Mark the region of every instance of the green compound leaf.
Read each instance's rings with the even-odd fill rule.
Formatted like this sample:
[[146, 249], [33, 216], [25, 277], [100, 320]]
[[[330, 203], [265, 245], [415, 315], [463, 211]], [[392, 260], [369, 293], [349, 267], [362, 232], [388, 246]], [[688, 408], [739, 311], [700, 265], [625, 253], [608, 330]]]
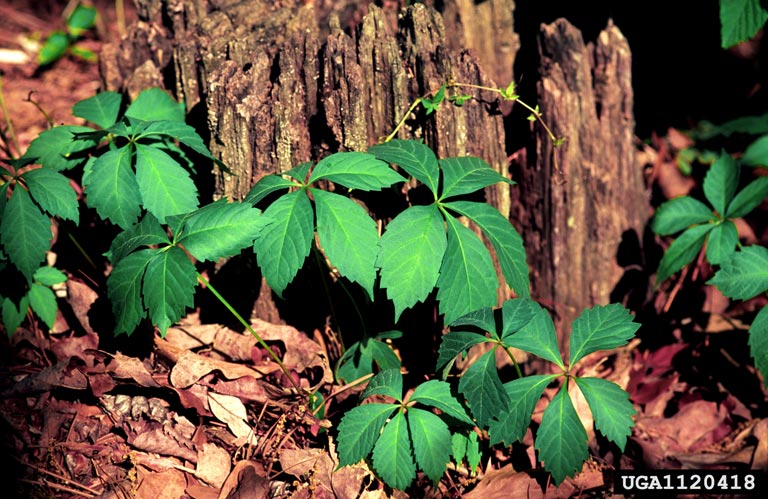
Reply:
[[728, 48], [741, 42], [753, 38], [756, 34], [764, 25], [768, 19], [768, 10], [760, 0], [720, 0], [721, 42], [722, 48]]
[[139, 144], [136, 144], [136, 178], [144, 205], [147, 210], [157, 217], [158, 221], [164, 223], [166, 217], [195, 210], [198, 206], [198, 192], [187, 171], [182, 168], [171, 156], [159, 149]]
[[374, 468], [386, 484], [391, 487], [403, 490], [412, 482], [416, 475], [416, 470], [411, 451], [411, 443], [404, 414], [398, 411], [386, 425], [374, 447], [373, 454], [373, 462]]
[[81, 4], [77, 4], [74, 10], [69, 17], [67, 21], [67, 28], [70, 34], [77, 37], [83, 34], [88, 30], [94, 27], [98, 10], [94, 7]]
[[434, 380], [430, 380], [418, 385], [408, 400], [412, 402], [418, 402], [425, 405], [437, 408], [444, 413], [456, 419], [471, 425], [475, 423], [468, 417], [464, 409], [451, 393], [450, 385], [444, 381]]
[[175, 121], [183, 124], [185, 120], [185, 106], [183, 102], [176, 102], [170, 95], [160, 88], [151, 88], [141, 92], [133, 103], [128, 107], [124, 116], [146, 121]]
[[183, 245], [196, 259], [204, 261], [214, 261], [239, 254], [241, 250], [252, 245], [258, 234], [269, 221], [261, 215], [261, 211], [247, 204], [235, 203], [228, 203], [226, 199], [221, 199], [192, 213], [187, 217], [181, 228], [177, 243]]
[[414, 456], [419, 467], [429, 479], [435, 482], [439, 481], [445, 471], [451, 455], [451, 434], [446, 424], [437, 416], [427, 411], [416, 408], [410, 408], [407, 413], [408, 426], [413, 444]]
[[33, 276], [33, 281], [41, 284], [45, 286], [51, 286], [67, 281], [67, 276], [62, 272], [54, 267], [44, 266], [36, 270]]
[[448, 232], [447, 246], [436, 285], [438, 289], [437, 297], [440, 312], [448, 323], [467, 313], [480, 308], [494, 306], [497, 301], [496, 290], [498, 286], [495, 269], [489, 253], [478, 237], [470, 230], [452, 217], [446, 217]]
[[413, 206], [400, 213], [387, 227], [385, 232], [379, 242], [380, 248], [376, 264], [377, 268], [381, 269], [381, 286], [387, 290], [387, 296], [394, 302], [396, 321], [399, 317], [402, 311], [425, 299], [436, 285], [447, 242], [443, 219], [436, 205], [429, 206]]
[[307, 180], [307, 175], [312, 165], [312, 162], [305, 162], [293, 168], [282, 173], [281, 175], [285, 175], [289, 176], [294, 179], [302, 185], [308, 185], [304, 182]]
[[261, 230], [257, 236], [254, 247], [259, 265], [271, 289], [282, 298], [282, 293], [298, 272], [310, 251], [314, 230], [313, 209], [306, 194], [303, 190], [283, 195], [265, 210], [264, 216], [272, 222]]
[[378, 365], [380, 370], [393, 369], [399, 370], [401, 366], [401, 362], [397, 355], [389, 344], [374, 338], [368, 340], [368, 346], [373, 360]]
[[182, 249], [174, 246], [153, 256], [147, 266], [142, 289], [146, 307], [152, 322], [160, 329], [161, 337], [165, 335], [167, 329], [181, 318], [188, 307], [192, 307], [194, 303], [194, 290], [196, 283], [196, 271], [194, 266]]
[[132, 152], [129, 146], [109, 151], [87, 164], [83, 176], [83, 180], [88, 206], [95, 208], [101, 219], [107, 219], [124, 229], [133, 225], [141, 213], [141, 196], [138, 184], [131, 165]]
[[373, 290], [376, 277], [376, 262], [379, 238], [376, 222], [369, 216], [364, 208], [348, 198], [332, 193], [312, 188], [312, 193], [315, 203], [317, 222], [316, 230], [323, 250], [332, 265], [336, 267], [341, 275], [362, 286], [369, 296], [373, 300]]
[[657, 285], [667, 279], [693, 260], [698, 254], [701, 249], [708, 234], [715, 226], [711, 224], [707, 224], [692, 227], [682, 233], [667, 249], [659, 265], [657, 272], [656, 281]]
[[425, 97], [421, 98], [421, 103], [425, 109], [427, 116], [431, 114], [437, 110], [439, 106], [443, 101], [445, 97], [445, 90], [446, 86], [442, 85], [440, 89], [436, 93], [433, 97]]
[[373, 372], [373, 364], [376, 363], [381, 371], [391, 369], [399, 370], [401, 366], [400, 360], [390, 346], [376, 338], [367, 338], [348, 347], [339, 362], [337, 377], [347, 382], [351, 382], [360, 378]]
[[749, 331], [749, 343], [751, 355], [755, 361], [755, 365], [763, 376], [763, 387], [768, 389], [768, 307], [764, 306], [754, 319]]
[[178, 141], [202, 156], [213, 160], [220, 163], [217, 159], [213, 157], [205, 144], [194, 128], [184, 123], [182, 118], [181, 122], [168, 120], [162, 121], [157, 121], [146, 123], [136, 140], [140, 140], [147, 137], [167, 137]]
[[310, 178], [310, 183], [323, 179], [329, 180], [352, 189], [358, 189], [366, 191], [377, 191], [399, 182], [406, 182], [405, 178], [390, 168], [387, 163], [378, 159], [372, 154], [360, 152], [339, 152], [323, 158], [315, 167]]
[[453, 328], [458, 326], [467, 325], [474, 326], [490, 333], [495, 337], [497, 337], [496, 328], [496, 323], [493, 309], [489, 307], [476, 310], [456, 319], [448, 324]]
[[114, 238], [109, 250], [106, 255], [113, 267], [128, 254], [140, 246], [155, 245], [166, 245], [171, 243], [165, 231], [158, 221], [151, 213], [147, 213], [139, 223], [120, 233]]
[[522, 441], [531, 422], [533, 411], [545, 388], [555, 379], [558, 375], [530, 375], [504, 384], [504, 388], [511, 402], [508, 408], [498, 411], [496, 418], [489, 425], [490, 444], [493, 445], [500, 442], [509, 445], [516, 441]]
[[451, 437], [452, 443], [452, 456], [455, 463], [461, 464], [467, 454], [468, 437], [461, 433], [453, 433]]
[[605, 306], [599, 305], [585, 310], [574, 320], [571, 327], [570, 344], [570, 365], [573, 366], [585, 356], [597, 351], [614, 349], [624, 345], [634, 336], [641, 325], [633, 321], [633, 317], [628, 310], [619, 304], [612, 304]]
[[79, 216], [77, 196], [68, 178], [54, 170], [46, 168], [37, 168], [24, 173], [21, 177], [25, 182], [33, 199], [51, 216], [55, 216], [78, 223]]
[[740, 192], [736, 194], [729, 206], [726, 213], [729, 218], [736, 218], [741, 217], [749, 213], [759, 206], [764, 199], [768, 196], [768, 177], [760, 177], [743, 188]]
[[690, 226], [707, 222], [716, 218], [711, 209], [701, 202], [689, 196], [684, 196], [672, 199], [662, 204], [656, 211], [652, 224], [652, 228], [655, 233], [661, 235], [671, 235], [686, 229]]
[[39, 208], [35, 205], [27, 191], [17, 184], [3, 212], [3, 216], [0, 225], [0, 242], [11, 262], [29, 279], [40, 266], [49, 247], [52, 235], [50, 218], [41, 212]]
[[277, 175], [267, 175], [261, 179], [254, 185], [246, 196], [243, 202], [255, 205], [263, 199], [272, 193], [286, 190], [292, 186], [296, 186], [298, 185], [294, 182]]
[[66, 52], [70, 45], [70, 37], [65, 33], [61, 31], [53, 31], [46, 39], [38, 54], [38, 66], [45, 66], [54, 62], [62, 57]]
[[531, 321], [536, 315], [537, 311], [532, 304], [533, 303], [530, 299], [520, 298], [505, 301], [502, 305], [502, 332], [501, 339], [505, 340], [511, 335], [519, 331]]
[[396, 139], [372, 147], [367, 150], [379, 159], [398, 166], [429, 188], [437, 199], [439, 180], [439, 168], [437, 158], [429, 147], [415, 140], [405, 140]]
[[473, 431], [469, 433], [467, 447], [467, 459], [468, 467], [473, 474], [480, 464], [483, 455], [481, 451], [480, 444], [477, 433]]
[[535, 442], [535, 447], [539, 452], [539, 457], [553, 477], [555, 484], [560, 484], [566, 476], [572, 475], [581, 469], [584, 462], [588, 457], [587, 440], [587, 435], [564, 385], [545, 409]]
[[629, 400], [629, 394], [614, 383], [605, 379], [587, 377], [583, 378], [575, 378], [576, 383], [580, 389], [590, 407], [596, 427], [602, 434], [615, 443], [623, 453], [627, 438], [631, 433], [631, 429], [634, 424], [633, 417], [637, 412]]
[[487, 427], [493, 420], [500, 410], [506, 410], [510, 403], [509, 398], [499, 378], [495, 360], [495, 348], [484, 354], [469, 366], [460, 379], [458, 390], [466, 397], [472, 413], [480, 426]]
[[706, 283], [714, 285], [728, 297], [733, 299], [746, 300], [754, 297], [768, 290], [768, 249], [758, 245], [744, 247], [722, 265], [713, 278]]
[[526, 255], [522, 238], [512, 224], [492, 206], [484, 203], [461, 201], [443, 203], [445, 207], [467, 217], [481, 229], [493, 246], [505, 279], [519, 297], [526, 298], [530, 297], [530, 289], [529, 268], [526, 261]]
[[529, 303], [534, 311], [534, 316], [527, 324], [515, 333], [505, 338], [505, 345], [520, 349], [536, 355], [554, 363], [562, 369], [566, 370], [559, 351], [554, 325], [548, 312], [535, 302], [531, 301]]
[[768, 166], [768, 135], [764, 135], [753, 142], [746, 149], [741, 158], [741, 164], [749, 166]]
[[369, 455], [381, 433], [381, 431], [392, 412], [400, 406], [396, 404], [383, 404], [373, 403], [358, 406], [346, 412], [338, 427], [338, 442], [339, 466], [354, 465]]
[[481, 158], [467, 156], [442, 159], [439, 163], [443, 173], [443, 185], [440, 199], [471, 193], [499, 182], [505, 182], [511, 185], [516, 184], [494, 170]]
[[715, 265], [720, 265], [731, 257], [735, 252], [736, 246], [738, 243], [738, 232], [734, 222], [727, 220], [722, 223], [715, 226], [709, 234], [706, 246], [706, 255], [709, 263]]
[[81, 44], [73, 44], [69, 49], [70, 53], [74, 56], [78, 57], [86, 61], [94, 63], [97, 62], [98, 58], [95, 52], [86, 48]]
[[[11, 185], [11, 182], [7, 182], [0, 187], [0, 220], [2, 219], [7, 203], [8, 198], [7, 194]], [[0, 256], [4, 257], [1, 252], [0, 251]]]
[[149, 263], [160, 250], [156, 249], [144, 249], [131, 254], [120, 260], [115, 266], [107, 281], [108, 289], [108, 297], [111, 303], [116, 320], [115, 335], [122, 333], [131, 334], [145, 315], [142, 297], [142, 283], [145, 271]]
[[374, 372], [373, 368], [374, 358], [368, 343], [373, 342], [373, 340], [367, 341], [357, 341], [347, 348], [338, 363], [338, 368], [336, 372], [337, 379], [347, 383], [351, 382]]
[[396, 368], [382, 371], [372, 378], [361, 396], [361, 400], [373, 395], [385, 395], [402, 402], [403, 380], [402, 376]]
[[34, 283], [30, 286], [28, 294], [31, 308], [43, 321], [49, 328], [53, 327], [58, 309], [55, 295], [51, 289], [40, 284]]
[[41, 132], [31, 143], [22, 158], [38, 163], [45, 167], [60, 171], [70, 169], [80, 165], [87, 159], [83, 151], [93, 148], [97, 145], [97, 141], [92, 139], [76, 139], [74, 134], [78, 133], [95, 132], [91, 128], [80, 126], [58, 126]]
[[464, 352], [474, 345], [485, 342], [490, 342], [491, 340], [483, 335], [471, 332], [459, 331], [452, 331], [443, 336], [438, 353], [438, 359], [436, 365], [436, 370], [443, 370], [446, 372], [451, 368], [458, 355]]
[[740, 168], [733, 157], [723, 151], [718, 159], [713, 163], [706, 175], [703, 184], [704, 194], [717, 213], [723, 216], [737, 189], [740, 175]]
[[122, 97], [119, 93], [111, 91], [106, 91], [84, 100], [77, 102], [72, 109], [73, 115], [80, 117], [105, 129], [110, 127], [116, 123], [119, 115]]
[[2, 323], [9, 337], [10, 338], [21, 325], [25, 319], [29, 306], [29, 297], [26, 293], [21, 299], [18, 308], [11, 298], [5, 296], [2, 300]]

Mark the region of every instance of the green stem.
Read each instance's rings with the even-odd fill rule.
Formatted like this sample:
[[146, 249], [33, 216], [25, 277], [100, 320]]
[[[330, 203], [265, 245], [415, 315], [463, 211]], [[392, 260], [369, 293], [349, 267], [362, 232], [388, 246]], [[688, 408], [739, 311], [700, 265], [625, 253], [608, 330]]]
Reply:
[[265, 349], [270, 356], [278, 365], [296, 389], [299, 394], [304, 393], [304, 391], [293, 378], [290, 373], [280, 359], [275, 353], [255, 331], [250, 325], [212, 285], [204, 278], [201, 274], [197, 273], [197, 278], [205, 287], [211, 291], [214, 295], [230, 312], [256, 339], [260, 346]]
[[54, 128], [54, 123], [48, 114], [41, 106], [41, 105], [31, 98], [34, 91], [30, 92], [30, 93], [25, 101], [30, 103], [34, 105], [41, 113], [48, 124], [49, 128]]
[[75, 246], [81, 254], [94, 269], [98, 269], [97, 265], [93, 261], [85, 250], [79, 243], [71, 232], [67, 231], [67, 234], [70, 240]]
[[531, 113], [541, 124], [552, 141], [557, 145], [558, 145], [562, 142], [557, 138], [543, 119], [542, 115], [537, 110], [518, 98], [512, 99], [506, 98], [500, 89], [480, 85], [461, 83], [449, 82], [447, 87], [452, 88], [457, 88], [462, 87], [493, 92], [498, 94], [505, 100], [511, 100], [518, 103]]
[[521, 370], [514, 356], [511, 352], [510, 352], [508, 347], [502, 345], [503, 349], [507, 354], [511, 360], [513, 364], [514, 368], [519, 379], [523, 377]]
[[422, 97], [417, 97], [406, 112], [399, 121], [393, 131], [384, 139], [384, 143], [391, 141], [402, 127], [408, 117], [422, 101]]

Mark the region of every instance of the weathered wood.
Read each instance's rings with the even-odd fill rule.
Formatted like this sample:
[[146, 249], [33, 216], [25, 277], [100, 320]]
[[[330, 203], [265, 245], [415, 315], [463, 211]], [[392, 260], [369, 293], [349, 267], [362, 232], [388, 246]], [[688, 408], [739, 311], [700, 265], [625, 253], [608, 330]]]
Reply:
[[635, 231], [639, 237], [650, 212], [640, 166], [636, 160], [634, 140], [633, 96], [631, 84], [631, 55], [627, 41], [612, 23], [600, 34], [596, 45], [585, 45], [580, 32], [563, 19], [542, 27], [540, 36], [541, 76], [538, 86], [540, 110], [557, 137], [566, 137], [566, 143], [557, 149], [541, 127], [537, 133], [535, 160], [530, 162], [520, 181], [520, 194], [524, 212], [521, 221], [532, 271], [533, 295], [555, 310], [562, 347], [568, 344], [562, 330], [586, 307], [607, 303], [624, 270], [616, 263], [619, 244], [625, 231]]

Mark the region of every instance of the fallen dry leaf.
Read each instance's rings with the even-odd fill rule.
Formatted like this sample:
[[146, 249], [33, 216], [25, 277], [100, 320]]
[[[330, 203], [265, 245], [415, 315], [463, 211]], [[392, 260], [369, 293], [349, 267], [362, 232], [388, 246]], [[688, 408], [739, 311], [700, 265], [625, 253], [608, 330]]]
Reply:
[[377, 496], [379, 491], [365, 491], [360, 495], [364, 485], [374, 477], [365, 464], [346, 466], [337, 470], [338, 462], [326, 450], [306, 448], [308, 449], [284, 449], [280, 452], [279, 459], [283, 471], [298, 478], [311, 476], [311, 487], [315, 492], [320, 491], [317, 497], [324, 497], [344, 499], [355, 499], [369, 495]]
[[269, 485], [264, 468], [258, 461], [238, 461], [224, 483], [218, 496], [218, 499], [266, 499], [270, 497]]
[[174, 387], [181, 388], [185, 388], [189, 387], [205, 376], [214, 371], [219, 371], [221, 375], [228, 379], [236, 379], [245, 376], [253, 377], [258, 379], [269, 373], [278, 370], [279, 366], [271, 364], [265, 369], [256, 370], [248, 366], [209, 358], [189, 351], [184, 351], [180, 356], [171, 371], [170, 376], [171, 383]]
[[495, 499], [519, 497], [524, 497], [532, 499], [544, 497], [540, 487], [536, 480], [526, 473], [516, 471], [512, 465], [507, 465], [499, 469], [487, 472], [472, 491], [462, 496], [467, 499]]
[[209, 407], [216, 418], [225, 423], [229, 429], [235, 436], [252, 445], [257, 445], [257, 440], [253, 430], [247, 422], [247, 411], [242, 401], [236, 397], [210, 392], [208, 396]]
[[729, 416], [725, 407], [716, 403], [702, 400], [698, 400], [685, 405], [674, 415], [668, 418], [660, 417], [639, 417], [634, 431], [640, 437], [636, 439], [643, 449], [645, 462], [652, 468], [664, 468], [664, 461], [675, 454], [686, 454], [700, 450], [720, 440], [731, 430]]
[[290, 326], [276, 325], [260, 320], [254, 319], [251, 324], [254, 330], [266, 341], [282, 341], [286, 348], [283, 361], [288, 369], [294, 369], [300, 373], [315, 367], [322, 369], [322, 378], [316, 383], [333, 383], [333, 373], [325, 354], [321, 347], [303, 333]]
[[172, 426], [168, 424], [163, 424], [153, 421], [139, 420], [141, 421], [127, 421], [124, 426], [127, 436], [128, 443], [137, 449], [166, 456], [174, 456], [195, 463], [198, 455], [194, 448], [193, 442], [178, 432], [174, 431]]
[[197, 465], [195, 476], [207, 484], [220, 488], [224, 483], [230, 473], [231, 463], [229, 452], [212, 443], [204, 443], [198, 453]]
[[6, 390], [2, 393], [2, 397], [8, 397], [20, 395], [30, 395], [49, 391], [55, 388], [64, 388], [74, 390], [85, 390], [88, 386], [88, 381], [83, 371], [82, 361], [73, 357], [59, 362], [36, 373], [26, 377]]
[[131, 379], [141, 386], [157, 388], [161, 386], [154, 379], [148, 369], [140, 359], [123, 355], [119, 351], [113, 355], [111, 360], [104, 370], [108, 373], [111, 373], [115, 378], [122, 379]]
[[76, 318], [85, 331], [90, 334], [96, 334], [90, 324], [89, 313], [92, 305], [98, 299], [99, 294], [89, 286], [82, 281], [70, 277], [66, 282], [67, 292], [67, 300]]
[[162, 472], [153, 472], [141, 466], [137, 466], [138, 472], [137, 482], [138, 486], [135, 497], [139, 499], [178, 498], [183, 497], [186, 486], [186, 480], [183, 472], [173, 469]]
[[694, 179], [683, 175], [677, 165], [673, 160], [660, 163], [656, 171], [656, 181], [663, 194], [666, 199], [670, 199], [681, 196], [688, 195], [696, 184]]

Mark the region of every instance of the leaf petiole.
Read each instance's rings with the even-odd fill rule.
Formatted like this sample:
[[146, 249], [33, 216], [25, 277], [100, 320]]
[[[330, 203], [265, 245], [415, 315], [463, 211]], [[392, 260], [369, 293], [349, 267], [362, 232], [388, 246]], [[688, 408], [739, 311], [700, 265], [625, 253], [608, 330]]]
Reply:
[[250, 325], [212, 285], [199, 273], [197, 273], [197, 278], [203, 286], [210, 290], [214, 295], [230, 312], [256, 339], [260, 345], [279, 366], [291, 383], [296, 389], [299, 394], [309, 395], [299, 385], [287, 369], [280, 359], [271, 348]]

